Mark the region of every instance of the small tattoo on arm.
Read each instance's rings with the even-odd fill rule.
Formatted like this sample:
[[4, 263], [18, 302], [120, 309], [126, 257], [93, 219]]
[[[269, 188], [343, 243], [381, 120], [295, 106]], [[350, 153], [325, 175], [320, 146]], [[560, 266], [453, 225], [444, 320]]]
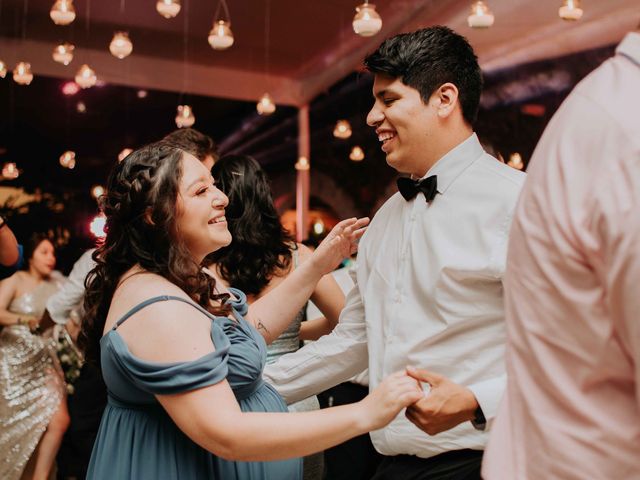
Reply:
[[255, 324], [256, 329], [259, 331], [263, 331], [268, 335], [270, 335], [270, 332], [262, 322], [260, 319], [256, 319]]

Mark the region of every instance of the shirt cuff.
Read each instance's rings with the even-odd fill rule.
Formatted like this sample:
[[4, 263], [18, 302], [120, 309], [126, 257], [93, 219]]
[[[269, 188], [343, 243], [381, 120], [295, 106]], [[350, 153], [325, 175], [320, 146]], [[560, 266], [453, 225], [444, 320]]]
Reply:
[[473, 426], [479, 430], [485, 430], [490, 429], [498, 410], [499, 404], [506, 386], [506, 374], [501, 376], [482, 381], [468, 386], [474, 395], [481, 409], [486, 421], [483, 425], [472, 421]]

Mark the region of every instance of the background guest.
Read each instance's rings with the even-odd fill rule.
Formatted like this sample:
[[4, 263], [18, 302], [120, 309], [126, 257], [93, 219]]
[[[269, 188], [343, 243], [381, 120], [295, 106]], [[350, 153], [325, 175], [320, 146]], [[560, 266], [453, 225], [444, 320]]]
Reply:
[[39, 480], [47, 479], [53, 467], [56, 454], [69, 421], [65, 399], [64, 383], [57, 361], [53, 339], [32, 333], [37, 329], [48, 299], [59, 287], [63, 278], [54, 271], [56, 259], [52, 243], [43, 234], [34, 234], [25, 245], [26, 270], [17, 272], [0, 283], [0, 322], [3, 326], [0, 335], [0, 451], [6, 453], [0, 461], [0, 477], [9, 480], [24, 477]]
[[613, 56], [577, 85], [549, 123], [531, 159], [527, 180], [515, 214], [510, 240], [505, 289], [508, 333], [507, 365], [508, 377], [507, 389], [491, 435], [482, 472], [486, 479], [603, 479], [640, 478], [640, 320], [640, 116], [640, 30], [627, 34]]

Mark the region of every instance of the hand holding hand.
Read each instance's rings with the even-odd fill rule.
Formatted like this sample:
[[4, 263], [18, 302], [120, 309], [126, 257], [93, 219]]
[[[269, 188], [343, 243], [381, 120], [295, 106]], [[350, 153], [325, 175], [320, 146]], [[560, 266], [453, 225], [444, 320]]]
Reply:
[[367, 431], [374, 430], [384, 427], [394, 419], [402, 409], [423, 398], [423, 392], [419, 387], [416, 381], [404, 372], [397, 372], [390, 375], [383, 380], [378, 387], [360, 402], [368, 426]]
[[428, 383], [431, 387], [430, 392], [419, 401], [407, 408], [405, 415], [414, 424], [429, 435], [433, 435], [451, 429], [459, 424], [473, 419], [475, 411], [478, 407], [478, 403], [473, 393], [467, 388], [453, 382], [443, 376], [424, 370], [407, 367], [407, 374], [419, 381]]
[[354, 217], [340, 222], [335, 226], [314, 252], [310, 260], [322, 275], [329, 273], [335, 269], [343, 259], [348, 257], [357, 251], [357, 245], [360, 238], [364, 233], [369, 222], [369, 218], [366, 217], [358, 219]]

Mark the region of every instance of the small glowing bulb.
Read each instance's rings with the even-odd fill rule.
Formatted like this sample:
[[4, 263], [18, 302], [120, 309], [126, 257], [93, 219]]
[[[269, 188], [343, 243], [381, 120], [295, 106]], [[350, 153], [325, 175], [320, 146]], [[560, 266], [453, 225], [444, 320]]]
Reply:
[[120, 31], [115, 33], [111, 42], [109, 46], [109, 49], [112, 55], [119, 59], [123, 59], [132, 53], [133, 49], [133, 45], [129, 37], [127, 32]]
[[232, 46], [234, 42], [233, 34], [230, 27], [230, 23], [219, 19], [214, 25], [209, 34], [208, 41], [211, 47], [216, 50], [224, 50]]
[[86, 64], [83, 64], [78, 71], [75, 77], [75, 81], [81, 88], [86, 89], [94, 86], [97, 81], [97, 77], [95, 71]]
[[104, 187], [100, 185], [94, 185], [91, 190], [91, 194], [93, 198], [97, 199], [104, 195], [105, 191]]
[[351, 137], [352, 133], [352, 129], [350, 123], [346, 120], [338, 120], [335, 126], [333, 131], [333, 135], [337, 138], [343, 139], [347, 139]]
[[123, 161], [129, 154], [133, 152], [133, 149], [129, 148], [124, 148], [118, 155], [118, 161]]
[[177, 114], [175, 118], [176, 125], [180, 128], [188, 128], [192, 126], [195, 122], [195, 117], [193, 113], [192, 109], [190, 105], [179, 105], [177, 108]]
[[158, 0], [156, 4], [156, 8], [159, 14], [168, 19], [176, 17], [180, 11], [181, 7], [179, 0]]
[[71, 23], [75, 20], [76, 16], [75, 9], [73, 4], [73, 0], [56, 0], [50, 11], [50, 16], [53, 21], [56, 25], [67, 25]]
[[265, 93], [260, 99], [256, 106], [257, 112], [261, 115], [268, 116], [275, 112], [276, 106], [271, 97], [268, 93]]
[[295, 165], [295, 169], [298, 170], [309, 170], [310, 166], [308, 158], [301, 155]]
[[356, 7], [356, 14], [354, 17], [352, 24], [354, 32], [359, 35], [365, 37], [373, 36], [381, 30], [382, 26], [382, 19], [375, 9], [375, 5], [367, 3], [365, 3]]
[[94, 217], [90, 223], [89, 228], [90, 232], [97, 238], [102, 238], [106, 237], [105, 227], [106, 225], [106, 217], [103, 212]]
[[69, 65], [73, 59], [73, 54], [75, 47], [69, 43], [65, 42], [57, 45], [54, 49], [52, 55], [53, 60], [58, 63], [65, 65]]
[[15, 82], [21, 85], [29, 85], [33, 79], [33, 75], [31, 69], [31, 65], [26, 62], [19, 62], [13, 71], [13, 78]]
[[349, 158], [353, 161], [357, 162], [362, 161], [365, 157], [365, 156], [364, 152], [361, 147], [356, 145], [352, 149], [350, 153]]

